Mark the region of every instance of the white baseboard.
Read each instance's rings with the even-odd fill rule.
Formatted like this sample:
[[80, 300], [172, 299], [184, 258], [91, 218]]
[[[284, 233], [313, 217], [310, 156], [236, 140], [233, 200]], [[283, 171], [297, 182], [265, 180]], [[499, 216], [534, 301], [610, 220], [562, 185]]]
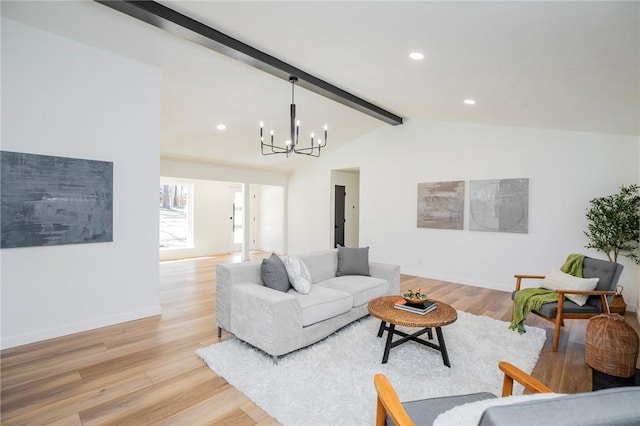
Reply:
[[5, 349], [68, 335], [135, 320], [154, 316], [161, 315], [162, 311], [161, 307], [158, 306], [132, 312], [91, 320], [90, 321], [68, 324], [18, 336], [2, 337], [0, 344], [0, 349]]
[[500, 285], [500, 284], [475, 280], [471, 280], [461, 277], [428, 273], [428, 274], [423, 271], [405, 270], [401, 270], [402, 274], [417, 276], [419, 277], [439, 280], [478, 287], [510, 292], [515, 289], [515, 278], [513, 283]]

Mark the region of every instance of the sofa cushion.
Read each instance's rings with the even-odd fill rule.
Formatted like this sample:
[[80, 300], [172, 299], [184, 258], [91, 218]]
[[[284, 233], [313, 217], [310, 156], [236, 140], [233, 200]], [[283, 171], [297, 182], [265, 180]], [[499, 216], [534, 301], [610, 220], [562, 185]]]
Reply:
[[288, 275], [284, 263], [276, 253], [272, 253], [270, 257], [262, 260], [261, 268], [262, 282], [268, 287], [283, 292], [287, 292], [291, 286], [290, 285]]
[[296, 291], [303, 294], [307, 294], [310, 293], [312, 281], [310, 273], [304, 262], [298, 257], [293, 256], [287, 258], [285, 261], [285, 268], [290, 282]]
[[374, 298], [387, 295], [389, 286], [388, 282], [384, 279], [357, 275], [344, 276], [334, 278], [318, 283], [317, 286], [329, 288], [346, 292], [352, 295], [353, 299], [353, 308], [367, 303]]
[[336, 276], [337, 264], [337, 250], [327, 250], [319, 252], [313, 252], [297, 255], [305, 264], [309, 270], [314, 284]]
[[[433, 424], [440, 414], [446, 411], [463, 404], [467, 404], [476, 401], [481, 401], [487, 399], [494, 399], [497, 397], [493, 394], [488, 392], [481, 392], [463, 395], [444, 396], [413, 401], [403, 402], [402, 405], [411, 419], [419, 419], [421, 425], [429, 425]], [[391, 418], [387, 413], [387, 426], [395, 426]]]
[[583, 278], [600, 278], [595, 290], [604, 291], [615, 290], [611, 286], [611, 282], [617, 282], [622, 271], [623, 267], [622, 265], [604, 260], [585, 257], [583, 260], [583, 268], [582, 272]]
[[[569, 300], [565, 300], [563, 304], [563, 313], [582, 314], [597, 314], [601, 312], [599, 309], [591, 305], [587, 304], [583, 306], [579, 306]], [[554, 318], [556, 317], [558, 304], [559, 303], [555, 302], [551, 303], [545, 303], [535, 312], [539, 312], [547, 317]]]
[[320, 286], [314, 285], [308, 294], [302, 294], [297, 292], [293, 289], [289, 290], [288, 293], [294, 295], [298, 300], [300, 304], [302, 313], [302, 326], [308, 326], [350, 311], [352, 307], [352, 296], [348, 293]]
[[368, 257], [369, 247], [359, 248], [353, 248], [338, 246], [338, 262], [336, 276], [353, 275], [363, 275], [368, 276], [370, 275], [369, 268], [369, 255]]
[[563, 395], [554, 393], [533, 393], [535, 394], [517, 395], [500, 398], [490, 398], [482, 400], [473, 401], [469, 401], [442, 412], [438, 416], [433, 423], [433, 426], [466, 425], [477, 425], [486, 409], [491, 407], [508, 405], [523, 402], [546, 400], [552, 398], [556, 398]]
[[[599, 282], [595, 289], [599, 291], [610, 291], [615, 290], [623, 269], [623, 265], [603, 260], [585, 257], [583, 261], [583, 269], [582, 273], [584, 278], [599, 278]], [[587, 305], [593, 305], [601, 311], [601, 303], [599, 297], [591, 296], [587, 301]], [[611, 302], [611, 298], [609, 298], [609, 302]]]
[[[469, 404], [478, 401], [497, 398], [494, 394], [485, 392], [471, 394], [457, 395], [430, 398], [414, 401], [402, 402], [403, 407], [410, 417], [415, 420], [419, 420], [421, 425], [432, 425], [437, 419], [439, 415], [445, 412], [463, 404]], [[387, 426], [395, 426], [391, 418], [387, 414]]]
[[478, 425], [483, 426], [510, 425], [530, 426], [547, 425], [584, 426], [596, 425], [637, 426], [640, 415], [640, 386], [630, 386], [583, 393], [571, 394], [542, 401], [521, 402], [511, 405], [488, 408], [482, 416]]
[[[573, 290], [590, 291], [595, 289], [600, 278], [579, 278], [563, 272], [559, 268], [554, 268], [545, 277], [541, 284], [542, 287], [553, 290]], [[586, 303], [588, 296], [584, 295], [571, 294], [567, 294], [564, 296], [579, 306], [582, 306]]]

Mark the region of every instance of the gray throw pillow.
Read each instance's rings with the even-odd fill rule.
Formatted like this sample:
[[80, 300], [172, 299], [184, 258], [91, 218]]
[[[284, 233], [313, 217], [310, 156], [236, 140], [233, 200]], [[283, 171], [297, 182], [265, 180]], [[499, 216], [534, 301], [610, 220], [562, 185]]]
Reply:
[[289, 281], [285, 266], [283, 262], [277, 254], [273, 253], [270, 257], [262, 260], [261, 271], [262, 279], [266, 287], [268, 287], [278, 291], [287, 292], [290, 287]]
[[336, 276], [353, 275], [361, 275], [370, 276], [369, 267], [369, 261], [368, 257], [369, 247], [359, 248], [351, 248], [338, 246], [338, 263]]

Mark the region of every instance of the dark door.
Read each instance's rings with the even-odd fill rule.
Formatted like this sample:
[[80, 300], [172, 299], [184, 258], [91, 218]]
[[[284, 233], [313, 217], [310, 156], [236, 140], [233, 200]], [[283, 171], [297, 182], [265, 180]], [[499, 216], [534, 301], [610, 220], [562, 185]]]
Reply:
[[338, 245], [344, 246], [345, 220], [345, 199], [346, 195], [345, 186], [335, 185], [335, 211], [334, 215], [335, 219], [334, 234], [334, 249]]

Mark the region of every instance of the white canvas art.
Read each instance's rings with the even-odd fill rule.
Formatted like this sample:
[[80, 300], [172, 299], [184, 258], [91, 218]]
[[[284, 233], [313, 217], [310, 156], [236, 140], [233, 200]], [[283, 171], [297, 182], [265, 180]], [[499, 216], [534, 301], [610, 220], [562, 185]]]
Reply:
[[470, 203], [469, 212], [469, 230], [476, 231], [522, 233], [528, 233], [528, 215], [529, 181], [528, 177], [518, 179], [499, 179], [470, 181], [469, 190]]

